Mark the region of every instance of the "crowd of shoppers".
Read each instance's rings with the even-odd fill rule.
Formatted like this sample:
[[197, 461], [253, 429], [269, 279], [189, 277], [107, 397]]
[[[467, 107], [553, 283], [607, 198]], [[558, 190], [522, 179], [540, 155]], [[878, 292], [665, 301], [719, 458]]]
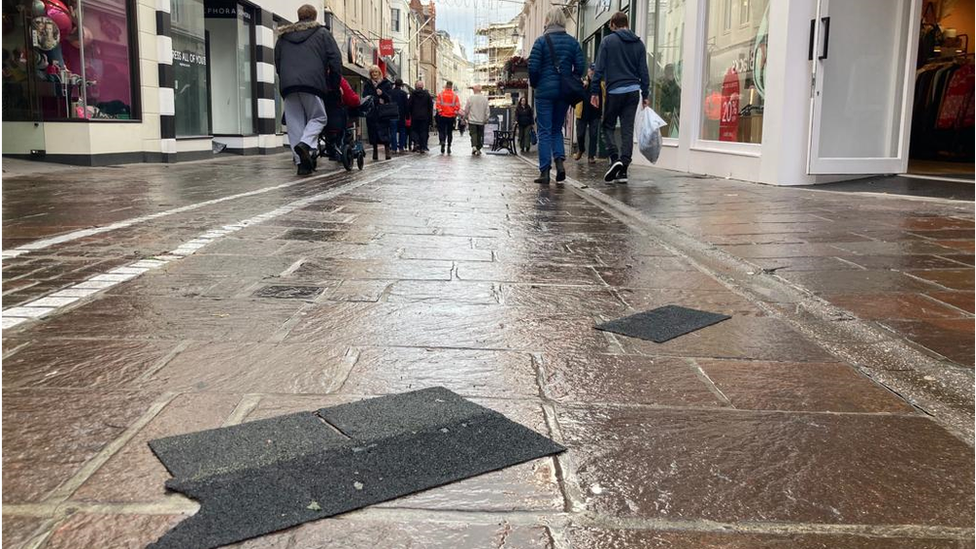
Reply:
[[[626, 184], [633, 151], [634, 125], [638, 106], [647, 107], [650, 88], [645, 45], [630, 29], [627, 14], [618, 11], [610, 18], [611, 33], [602, 40], [595, 63], [587, 67], [580, 43], [566, 32], [566, 10], [556, 6], [547, 14], [544, 33], [534, 41], [529, 60], [529, 81], [534, 90], [534, 108], [523, 95], [513, 112], [518, 148], [523, 154], [530, 151], [534, 141], [538, 141], [538, 183], [548, 184], [554, 167], [557, 184], [566, 179], [563, 127], [571, 107], [576, 118], [576, 161], [586, 154], [589, 165], [596, 163], [599, 127], [610, 165], [603, 179]], [[379, 146], [383, 147], [385, 160], [408, 151], [429, 153], [428, 140], [432, 122], [436, 126], [441, 154], [452, 154], [454, 130], [468, 126], [473, 156], [482, 154], [490, 112], [488, 99], [477, 84], [464, 107], [450, 80], [434, 98], [420, 80], [409, 94], [400, 78], [393, 82], [385, 78], [379, 66], [369, 67], [369, 79], [364, 82], [362, 97], [366, 107], [366, 132], [374, 161], [379, 159]], [[275, 48], [275, 61], [293, 155], [300, 176], [314, 171], [318, 139], [326, 123], [326, 103], [329, 90], [341, 89], [341, 54], [331, 33], [316, 21], [316, 8], [306, 4], [298, 10], [299, 23], [282, 27]], [[672, 76], [660, 86], [677, 106], [681, 93]], [[621, 143], [616, 143], [616, 129], [619, 122]]]

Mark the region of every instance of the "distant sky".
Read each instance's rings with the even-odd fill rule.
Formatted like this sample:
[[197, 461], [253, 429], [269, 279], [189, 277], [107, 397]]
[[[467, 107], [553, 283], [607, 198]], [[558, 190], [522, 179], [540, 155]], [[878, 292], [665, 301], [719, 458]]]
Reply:
[[508, 2], [500, 2], [496, 0], [434, 0], [437, 12], [437, 28], [448, 32], [454, 40], [460, 41], [465, 47], [469, 60], [473, 61], [474, 54], [475, 30], [478, 25], [488, 22], [505, 22], [510, 20], [521, 11], [522, 5]]

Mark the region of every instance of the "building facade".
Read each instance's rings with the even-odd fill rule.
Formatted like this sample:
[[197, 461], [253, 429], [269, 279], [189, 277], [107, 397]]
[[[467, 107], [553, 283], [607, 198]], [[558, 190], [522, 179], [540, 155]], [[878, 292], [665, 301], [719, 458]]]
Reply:
[[492, 23], [486, 26], [476, 29], [477, 42], [475, 47], [476, 61], [474, 70], [476, 82], [485, 87], [494, 87], [504, 76], [504, 68], [505, 62], [515, 55], [520, 46], [518, 17], [505, 23]]
[[413, 40], [413, 46], [416, 50], [417, 68], [417, 78], [424, 81], [428, 88], [435, 86], [438, 81], [437, 77], [438, 69], [438, 38], [436, 26], [436, 8], [432, 0], [426, 5], [419, 0], [411, 0], [410, 8], [420, 24]]
[[[657, 167], [779, 185], [808, 185], [879, 174], [922, 173], [973, 173], [973, 54], [968, 42], [957, 37], [973, 33], [973, 3], [932, 0], [859, 0], [853, 3], [820, 0], [600, 0], [584, 2], [579, 11], [579, 37], [589, 60], [594, 59], [602, 37], [608, 33], [607, 19], [617, 9], [630, 13], [633, 28], [647, 43], [652, 106], [669, 124], [662, 130], [664, 145]], [[935, 87], [927, 77], [937, 73], [946, 86]], [[920, 32], [932, 35], [920, 41]], [[647, 162], [639, 154], [634, 161]]]
[[459, 42], [454, 41], [446, 31], [437, 31], [438, 49], [437, 54], [438, 58], [437, 89], [442, 89], [448, 81], [452, 83], [462, 101], [465, 101], [470, 94], [473, 83], [473, 64], [469, 61], [463, 45]]
[[[296, 20], [297, 10], [305, 0], [13, 0], [3, 6], [3, 155], [86, 165], [100, 165], [133, 162], [169, 162], [209, 158], [217, 151], [238, 154], [266, 154], [280, 151], [283, 144], [282, 109], [272, 56], [278, 27]], [[331, 29], [343, 54], [345, 76], [356, 86], [372, 64], [379, 64], [390, 79], [400, 76], [403, 63], [398, 56], [379, 56], [379, 39], [392, 37], [391, 1], [328, 0], [318, 18]]]

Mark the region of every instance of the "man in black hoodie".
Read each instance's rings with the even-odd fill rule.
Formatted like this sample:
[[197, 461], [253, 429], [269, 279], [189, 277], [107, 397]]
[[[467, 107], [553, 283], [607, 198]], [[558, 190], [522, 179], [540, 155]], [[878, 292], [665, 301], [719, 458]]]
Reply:
[[433, 99], [430, 94], [426, 89], [423, 81], [417, 81], [414, 90], [410, 95], [408, 102], [408, 113], [411, 119], [411, 130], [414, 134], [414, 140], [417, 152], [429, 152], [428, 143], [430, 128], [430, 124], [433, 117]]
[[[591, 82], [591, 104], [595, 107], [600, 107], [601, 81], [606, 83], [606, 103], [603, 109], [602, 130], [611, 165], [603, 178], [608, 182], [627, 183], [627, 168], [632, 160], [634, 125], [637, 108], [643, 97], [643, 105], [648, 107], [649, 79], [645, 46], [629, 28], [628, 16], [622, 12], [617, 12], [610, 18], [610, 28], [614, 32], [601, 41], [594, 75]], [[614, 132], [619, 117], [621, 126], [621, 151], [616, 146]]]
[[341, 53], [331, 33], [316, 21], [317, 13], [315, 7], [305, 4], [298, 9], [299, 23], [279, 27], [279, 37], [274, 50], [276, 71], [278, 75], [290, 145], [293, 149], [295, 162], [298, 166], [298, 175], [309, 175], [314, 169], [313, 150], [317, 150], [317, 139], [327, 121], [324, 100], [327, 90], [338, 90], [341, 78], [342, 60]]

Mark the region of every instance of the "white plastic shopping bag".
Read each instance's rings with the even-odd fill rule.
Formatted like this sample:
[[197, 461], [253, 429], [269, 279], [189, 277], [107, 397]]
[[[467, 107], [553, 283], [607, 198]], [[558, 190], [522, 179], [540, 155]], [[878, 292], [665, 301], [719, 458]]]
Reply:
[[640, 152], [652, 163], [656, 163], [659, 157], [662, 144], [662, 138], [660, 128], [668, 124], [651, 108], [647, 107], [641, 110], [638, 116], [638, 143]]

